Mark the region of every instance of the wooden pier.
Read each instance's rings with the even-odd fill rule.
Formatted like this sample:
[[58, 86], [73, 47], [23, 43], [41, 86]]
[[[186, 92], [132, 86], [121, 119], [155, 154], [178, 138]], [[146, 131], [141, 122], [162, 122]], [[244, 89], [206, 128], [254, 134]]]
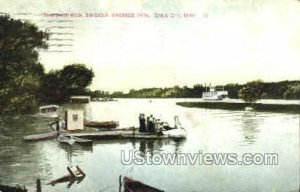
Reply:
[[165, 133], [167, 132], [162, 132], [165, 134], [160, 135], [151, 133], [139, 132], [138, 129], [134, 128], [129, 128], [125, 129], [124, 127], [124, 129], [109, 131], [96, 131], [75, 133], [67, 131], [69, 132], [63, 133], [69, 136], [73, 136], [77, 137], [90, 139], [94, 140], [111, 139], [157, 139], [176, 138], [185, 138], [185, 136], [175, 137], [174, 135], [166, 134]]

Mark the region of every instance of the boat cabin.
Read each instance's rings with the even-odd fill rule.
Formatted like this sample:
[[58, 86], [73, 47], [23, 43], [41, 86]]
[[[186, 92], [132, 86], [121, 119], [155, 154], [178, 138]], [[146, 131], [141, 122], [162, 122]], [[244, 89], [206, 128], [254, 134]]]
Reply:
[[39, 107], [39, 111], [40, 115], [45, 116], [57, 117], [58, 116], [59, 106], [55, 105], [45, 105], [47, 106], [43, 106]]
[[90, 96], [71, 96], [70, 99], [70, 103], [89, 103], [91, 99], [90, 100]]
[[225, 91], [223, 87], [223, 90], [220, 90], [220, 91], [213, 87], [210, 87], [208, 92], [203, 92], [202, 95], [202, 99], [207, 100], [221, 100], [228, 96], [228, 91]]

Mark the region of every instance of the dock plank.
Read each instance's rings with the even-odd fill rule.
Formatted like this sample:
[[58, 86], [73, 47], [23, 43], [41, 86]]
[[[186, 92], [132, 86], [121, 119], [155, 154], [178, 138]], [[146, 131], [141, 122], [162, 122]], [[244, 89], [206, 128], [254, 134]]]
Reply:
[[69, 133], [66, 135], [72, 136], [85, 138], [94, 139], [99, 139], [114, 138], [118, 138], [139, 139], [159, 139], [172, 138], [168, 135], [159, 135], [147, 133], [143, 133], [136, 131], [121, 130], [118, 130], [114, 131], [97, 132], [83, 133]]

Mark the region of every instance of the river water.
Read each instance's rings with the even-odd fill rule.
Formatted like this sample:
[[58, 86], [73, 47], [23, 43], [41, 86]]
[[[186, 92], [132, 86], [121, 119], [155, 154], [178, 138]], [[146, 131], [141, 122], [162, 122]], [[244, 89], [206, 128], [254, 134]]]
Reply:
[[[84, 109], [86, 118], [93, 120], [118, 120], [121, 127], [138, 126], [138, 113], [152, 114], [156, 117], [169, 122], [172, 126], [174, 116], [178, 115], [188, 134], [186, 140], [176, 141], [167, 139], [151, 141], [139, 140], [116, 140], [96, 141], [92, 147], [71, 146], [64, 146], [53, 140], [30, 143], [22, 142], [22, 136], [29, 134], [44, 132], [49, 130], [47, 123], [52, 120], [34, 115], [11, 117], [0, 117], [0, 177], [3, 183], [14, 184], [25, 184], [27, 188], [34, 191], [36, 178], [41, 178], [43, 191], [86, 191], [90, 192], [99, 191], [106, 191], [117, 192], [119, 188], [119, 175], [125, 175], [167, 191], [280, 191], [289, 192], [298, 190], [299, 183], [299, 115], [295, 114], [254, 112], [248, 111], [234, 111], [192, 108], [185, 108], [174, 104], [179, 101], [197, 101], [195, 99], [120, 99], [115, 102], [93, 102], [81, 105], [66, 105], [61, 108], [61, 116], [66, 108]], [[135, 164], [125, 165], [121, 163], [121, 150], [127, 153], [131, 150], [144, 152], [148, 156], [166, 153], [175, 154], [202, 153], [234, 153], [241, 155], [248, 153], [278, 153], [278, 165], [204, 165], [188, 163], [184, 165], [180, 164], [140, 165]], [[54, 179], [66, 174], [66, 166], [80, 166], [87, 174], [83, 181], [68, 186], [68, 183], [63, 183], [53, 186], [45, 184]]]

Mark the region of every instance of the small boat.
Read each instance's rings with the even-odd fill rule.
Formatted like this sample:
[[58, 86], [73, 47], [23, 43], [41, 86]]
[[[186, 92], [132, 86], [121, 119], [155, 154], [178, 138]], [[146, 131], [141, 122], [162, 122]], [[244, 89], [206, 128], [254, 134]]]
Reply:
[[59, 136], [58, 136], [57, 140], [59, 143], [73, 145], [76, 141], [72, 138], [61, 135]]
[[84, 126], [88, 127], [99, 128], [117, 128], [115, 127], [119, 126], [119, 122], [115, 121], [90, 121], [86, 120], [84, 123]]
[[163, 131], [162, 132], [164, 136], [167, 136], [167, 138], [180, 139], [185, 139], [186, 137], [186, 133], [185, 129], [181, 127], [181, 128], [172, 129]]
[[39, 141], [44, 140], [53, 139], [58, 137], [58, 133], [53, 131], [52, 132], [37, 134], [24, 136], [23, 139], [23, 140], [28, 141]]
[[13, 187], [14, 186], [4, 185], [0, 184], [0, 191], [3, 192], [27, 192], [28, 190], [24, 187], [17, 186]]
[[147, 185], [139, 181], [137, 181], [127, 177], [124, 177], [123, 180], [124, 188], [124, 192], [163, 192], [163, 190], [158, 189], [154, 187]]
[[59, 117], [58, 116], [58, 114], [59, 106], [55, 105], [45, 105], [47, 106], [43, 106], [39, 107], [39, 111], [41, 116], [55, 118]]
[[255, 110], [251, 107], [245, 107], [245, 111], [252, 111]]
[[103, 98], [92, 98], [91, 101], [96, 102], [105, 102], [118, 101], [114, 99], [109, 97], [105, 97]]
[[93, 144], [93, 141], [91, 140], [78, 137], [72, 137], [75, 141], [76, 143], [84, 145], [89, 145]]
[[186, 130], [183, 128], [178, 116], [175, 116], [174, 119], [174, 123], [175, 123], [174, 127], [169, 127], [169, 128], [162, 131], [163, 135], [165, 135], [169, 137], [170, 138], [178, 139], [185, 138], [186, 138]]
[[93, 141], [88, 139], [85, 139], [73, 136], [60, 135], [57, 139], [60, 143], [72, 145], [76, 143], [85, 145], [89, 145], [93, 143]]

